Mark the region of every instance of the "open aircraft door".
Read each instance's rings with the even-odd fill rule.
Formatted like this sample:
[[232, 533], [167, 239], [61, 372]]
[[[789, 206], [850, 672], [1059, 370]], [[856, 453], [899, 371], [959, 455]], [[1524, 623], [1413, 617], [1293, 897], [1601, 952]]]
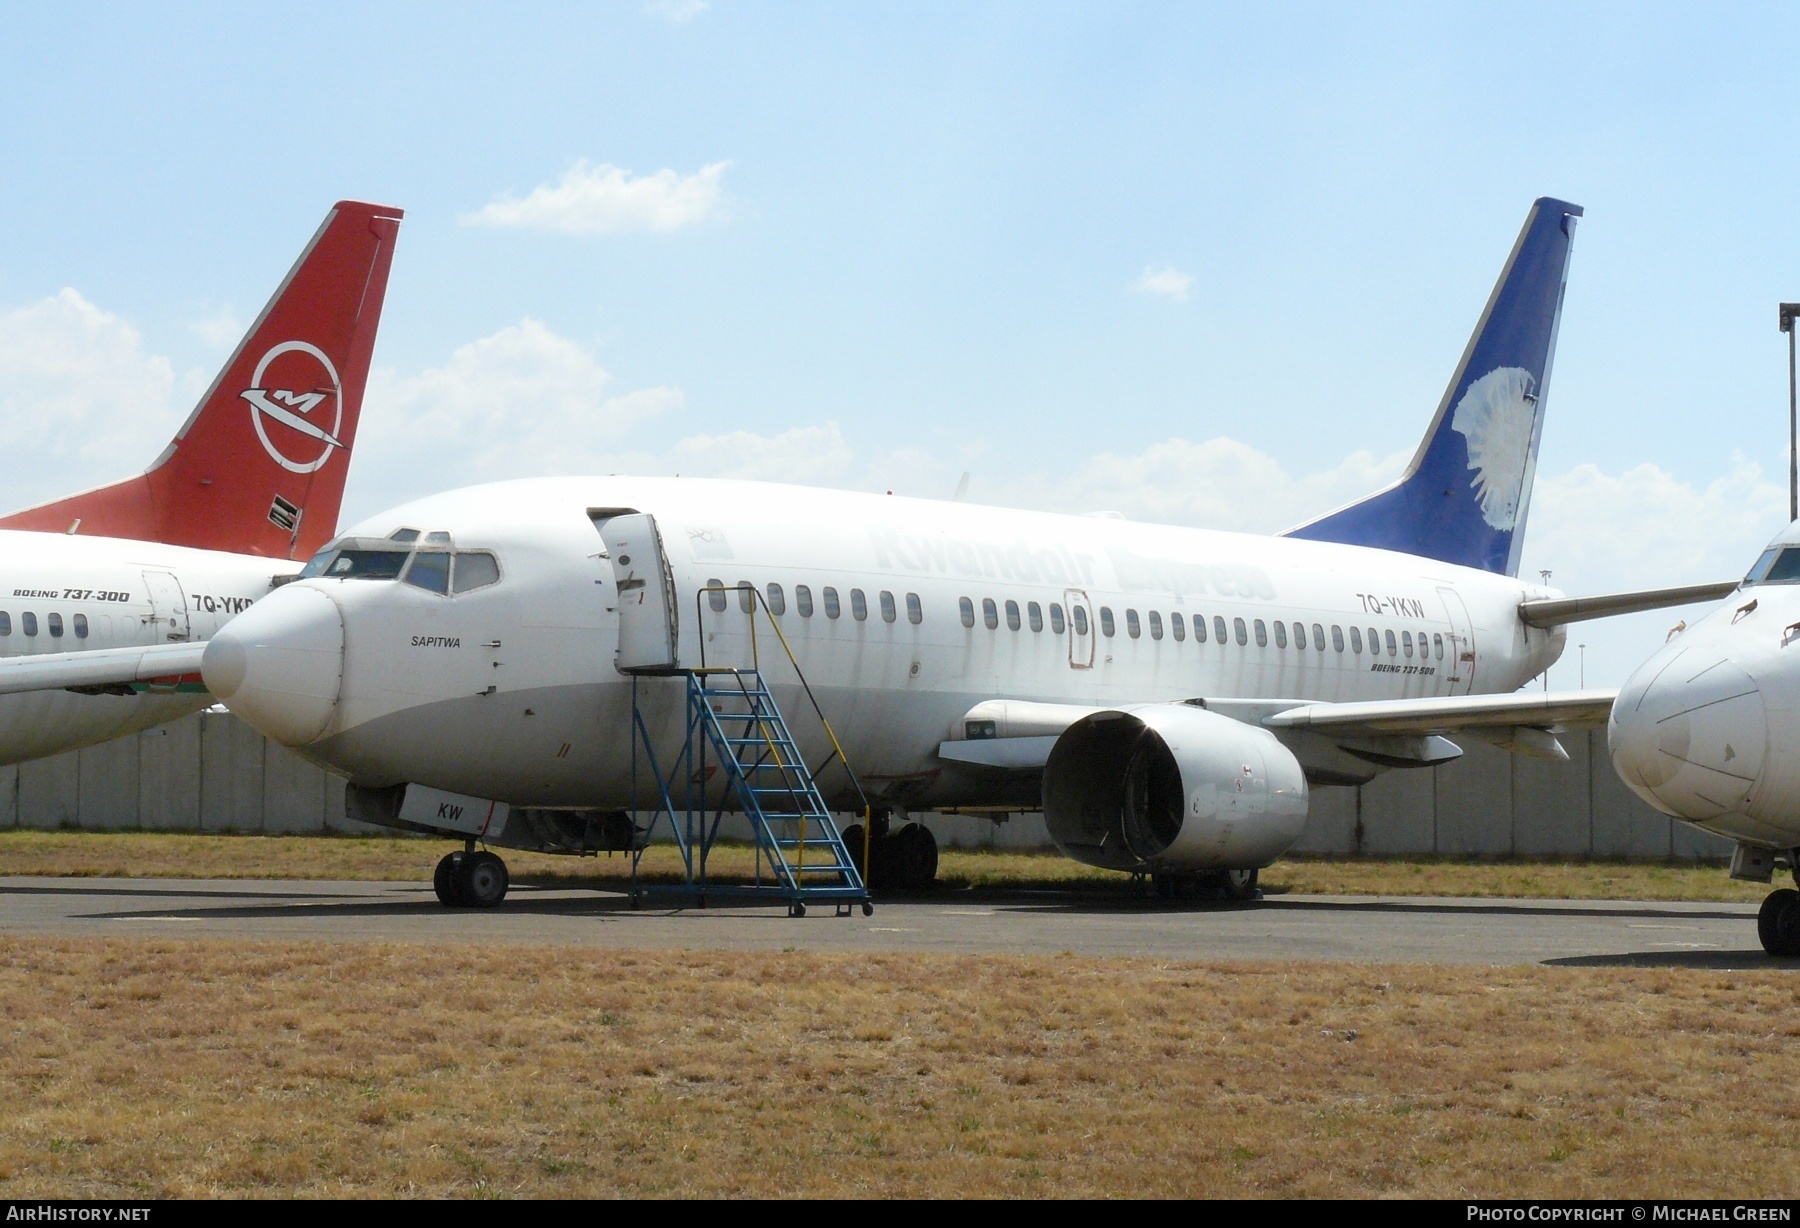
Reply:
[[678, 667], [678, 617], [672, 577], [654, 518], [650, 514], [632, 513], [594, 519], [610, 556], [616, 586], [619, 639], [615, 665], [620, 672], [648, 674], [669, 673]]
[[1476, 665], [1475, 649], [1471, 622], [1464, 603], [1454, 588], [1439, 587], [1438, 591], [1445, 607], [1451, 627], [1450, 644], [1445, 663], [1446, 679], [1450, 686], [1449, 695], [1466, 695], [1471, 693]]

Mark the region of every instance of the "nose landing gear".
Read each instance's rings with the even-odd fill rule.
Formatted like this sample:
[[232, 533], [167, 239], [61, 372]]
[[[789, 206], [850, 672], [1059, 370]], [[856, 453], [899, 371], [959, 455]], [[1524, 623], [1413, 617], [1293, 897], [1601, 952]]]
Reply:
[[490, 908], [498, 905], [505, 897], [509, 886], [509, 875], [504, 861], [492, 852], [469, 849], [444, 855], [434, 871], [434, 888], [441, 903], [448, 907]]

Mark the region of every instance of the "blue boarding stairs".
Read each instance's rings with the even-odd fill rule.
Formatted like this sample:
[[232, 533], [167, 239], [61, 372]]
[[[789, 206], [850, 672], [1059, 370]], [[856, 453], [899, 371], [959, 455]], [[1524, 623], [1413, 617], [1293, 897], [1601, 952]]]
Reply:
[[[664, 773], [633, 680], [633, 813], [638, 813], [640, 747], [656, 793], [650, 800], [657, 808], [633, 842], [631, 898], [634, 908], [657, 896], [675, 896], [704, 908], [714, 898], [781, 900], [792, 917], [805, 916], [808, 904], [833, 904], [839, 916], [873, 912], [869, 891], [818, 785], [818, 778], [834, 760], [842, 763], [868, 815], [868, 802], [778, 625], [769, 619], [833, 750], [818, 766], [810, 768], [761, 670], [756, 648], [755, 611], [763, 596], [757, 592], [751, 610], [752, 665], [748, 668], [702, 666], [672, 671], [686, 682], [685, 725], [681, 748]], [[707, 865], [727, 809], [742, 811], [754, 834], [755, 870], [752, 884], [712, 882]], [[665, 820], [683, 861], [683, 882], [672, 885], [645, 884], [638, 873], [647, 845]], [[722, 776], [723, 796], [716, 807], [708, 807], [705, 786], [716, 773]]]

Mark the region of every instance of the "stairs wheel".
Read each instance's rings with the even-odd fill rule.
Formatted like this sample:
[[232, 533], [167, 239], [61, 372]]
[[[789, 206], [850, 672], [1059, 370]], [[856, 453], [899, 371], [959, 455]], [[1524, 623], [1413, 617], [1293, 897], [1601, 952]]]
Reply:
[[866, 901], [861, 904], [862, 915], [866, 917], [872, 916], [874, 909], [874, 905], [870, 902]]
[[495, 907], [503, 901], [509, 886], [509, 875], [504, 861], [495, 854], [484, 850], [471, 854], [457, 854], [461, 859], [454, 876], [455, 882], [463, 903], [467, 906], [483, 908]]
[[458, 864], [464, 855], [460, 852], [452, 852], [444, 856], [437, 865], [434, 872], [433, 886], [440, 903], [447, 907], [462, 907], [464, 903], [458, 882]]
[[789, 913], [790, 917], [801, 918], [806, 915], [806, 907], [804, 903], [796, 901], [790, 905]]

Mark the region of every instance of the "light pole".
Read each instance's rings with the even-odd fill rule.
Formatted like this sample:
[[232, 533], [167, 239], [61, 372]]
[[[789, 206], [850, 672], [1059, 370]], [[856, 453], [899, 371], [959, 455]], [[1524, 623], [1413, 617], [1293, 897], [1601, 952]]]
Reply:
[[1780, 303], [1779, 308], [1779, 328], [1789, 338], [1790, 444], [1790, 523], [1800, 519], [1800, 416], [1796, 407], [1795, 346], [1795, 318], [1800, 315], [1800, 303]]

